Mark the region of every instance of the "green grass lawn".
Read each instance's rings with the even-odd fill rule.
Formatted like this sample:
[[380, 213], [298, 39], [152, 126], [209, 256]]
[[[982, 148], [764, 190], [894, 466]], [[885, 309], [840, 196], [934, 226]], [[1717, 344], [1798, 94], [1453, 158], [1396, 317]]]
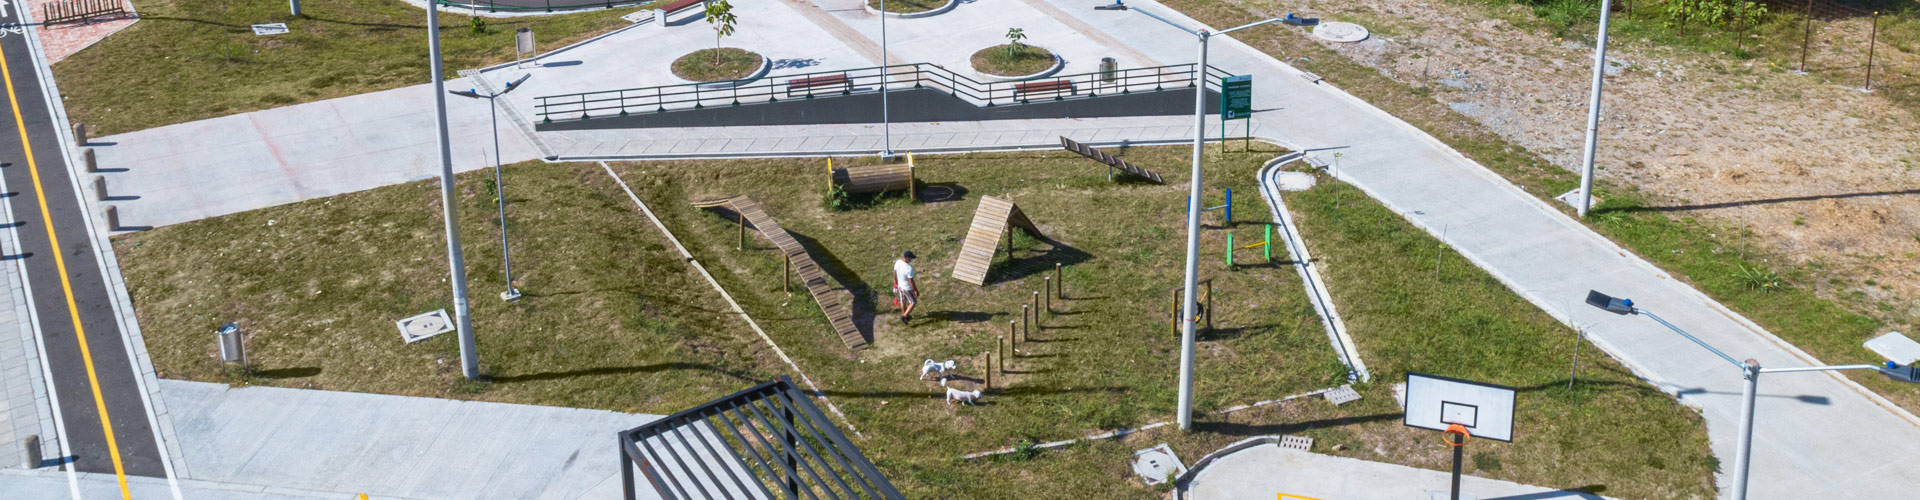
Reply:
[[[1448, 466], [1433, 435], [1403, 428], [1389, 388], [1408, 371], [1435, 372], [1521, 387], [1521, 441], [1480, 449], [1475, 474], [1566, 488], [1587, 487], [1625, 497], [1709, 496], [1714, 467], [1698, 417], [1586, 345], [1580, 383], [1570, 392], [1566, 387], [1575, 335], [1394, 214], [1345, 185], [1330, 184], [1299, 195], [1297, 211], [1362, 351], [1379, 378], [1361, 387], [1365, 402], [1334, 408], [1318, 398], [1223, 416], [1201, 414], [1194, 434], [1155, 430], [1119, 440], [971, 461], [955, 460], [964, 453], [1064, 439], [1172, 418], [1178, 345], [1166, 321], [1170, 290], [1179, 280], [1185, 148], [1136, 148], [1127, 159], [1157, 169], [1175, 185], [1109, 184], [1097, 164], [1066, 154], [987, 154], [918, 157], [922, 194], [932, 200], [963, 189], [967, 200], [912, 203], [899, 196], [865, 200], [864, 207], [840, 213], [824, 207], [824, 161], [639, 162], [616, 167], [695, 252], [756, 317], [794, 318], [770, 324], [769, 333], [791, 350], [868, 437], [861, 445], [910, 496], [941, 498], [1150, 498], [1159, 493], [1130, 483], [1124, 460], [1133, 450], [1165, 441], [1190, 460], [1246, 436], [1303, 432], [1348, 456], [1435, 468]], [[1225, 227], [1203, 234], [1202, 276], [1216, 280], [1217, 333], [1201, 336], [1195, 405], [1202, 413], [1337, 384], [1344, 369], [1334, 358], [1316, 318], [1302, 299], [1295, 271], [1242, 253], [1237, 269], [1224, 268]], [[734, 251], [734, 224], [727, 214], [693, 209], [686, 200], [749, 195], [837, 272], [860, 306], [892, 313], [886, 298], [892, 256], [909, 249], [920, 255], [926, 323], [904, 327], [885, 319], [876, 324], [874, 347], [851, 358], [804, 294], [789, 299], [779, 288], [780, 263], [764, 242], [749, 251]], [[912, 375], [920, 359], [963, 357], [986, 350], [1046, 273], [1026, 274], [1063, 260], [1069, 298], [1032, 347], [1034, 356], [1013, 359], [1018, 373], [994, 381], [1009, 386], [986, 407], [949, 409]], [[981, 288], [946, 277], [979, 196], [1011, 197], [1047, 234], [1071, 250], [1019, 239], [1010, 269]], [[1251, 242], [1268, 210], [1256, 195], [1253, 173], [1274, 151], [1219, 154], [1209, 166], [1210, 205], [1225, 186], [1239, 191], [1239, 243]]]
[[[725, 306], [594, 165], [510, 165], [507, 171], [515, 277], [526, 298], [511, 304], [497, 298], [504, 286], [490, 171], [460, 176], [461, 218], [480, 364], [491, 383], [462, 381], [455, 333], [448, 333], [410, 345], [402, 343], [394, 320], [451, 306], [437, 181], [418, 182], [197, 221], [118, 237], [115, 242], [153, 361], [161, 377], [596, 408], [634, 412], [671, 413], [783, 373], [762, 342], [738, 320], [721, 313]], [[231, 378], [217, 366], [211, 331], [229, 320], [242, 324], [256, 374]]]
[[683, 56], [672, 63], [673, 75], [683, 79], [696, 82], [710, 82], [739, 79], [747, 76], [759, 68], [764, 57], [754, 52], [736, 48], [721, 48], [717, 49], [702, 49]]
[[[1604, 201], [1585, 222], [1588, 226], [1680, 278], [1777, 335], [1830, 364], [1876, 363], [1884, 360], [1861, 346], [1862, 342], [1890, 330], [1911, 331], [1920, 324], [1920, 317], [1861, 295], [1839, 297], [1840, 302], [1815, 294], [1811, 285], [1827, 276], [1817, 264], [1795, 265], [1767, 251], [1743, 228], [1718, 226], [1656, 209], [1672, 201], [1600, 178], [1595, 180], [1595, 195]], [[1570, 216], [1573, 209], [1550, 198], [1578, 186], [1577, 174], [1557, 167], [1527, 149], [1508, 142], [1416, 88], [1410, 87], [1315, 43], [1302, 33], [1262, 32], [1236, 38], [1300, 68], [1322, 76], [1349, 92], [1421, 129]], [[1240, 0], [1168, 0], [1168, 5], [1215, 26], [1231, 26], [1278, 14]], [[1911, 411], [1920, 411], [1920, 387], [1896, 383], [1874, 373], [1848, 372], [1849, 377]], [[1760, 276], [1779, 276], [1784, 287], [1761, 287], [1744, 269], [1757, 270]]]
[[[305, 18], [291, 18], [284, 2], [234, 2], [222, 0], [135, 0], [141, 19], [132, 26], [53, 65], [71, 120], [92, 126], [95, 135], [106, 135], [244, 112], [426, 83], [430, 83], [425, 10], [396, 0], [327, 0], [302, 2]], [[542, 52], [629, 24], [618, 17], [632, 9], [614, 9], [564, 15], [485, 19], [485, 31], [475, 32], [468, 16], [445, 10], [440, 19], [446, 74], [513, 59], [513, 32], [522, 27], [532, 28]], [[292, 32], [273, 36], [254, 36], [249, 24], [286, 22]]]
[[[1106, 181], [1100, 165], [1063, 153], [996, 153], [917, 157], [920, 203], [895, 195], [855, 199], [847, 212], [824, 206], [824, 160], [702, 160], [615, 165], [618, 172], [860, 431], [856, 443], [912, 498], [1160, 498], [1165, 493], [1133, 483], [1124, 460], [1134, 450], [1166, 441], [1189, 461], [1245, 436], [1279, 434], [1312, 435], [1320, 452], [1433, 468], [1446, 467], [1445, 450], [1432, 433], [1403, 427], [1389, 387], [1412, 370], [1520, 386], [1518, 442], [1477, 446], [1470, 471], [1485, 476], [1632, 498], [1709, 496], [1713, 466], [1699, 418], [1585, 345], [1579, 386], [1565, 389], [1574, 335], [1357, 190], [1327, 181], [1291, 202], [1376, 380], [1357, 387], [1366, 399], [1337, 408], [1316, 397], [1223, 415], [1224, 408], [1338, 385], [1345, 377], [1292, 269], [1244, 252], [1230, 270], [1221, 259], [1227, 232], [1255, 239], [1269, 210], [1256, 195], [1253, 173], [1278, 151], [1257, 144], [1254, 152], [1216, 152], [1209, 164], [1208, 204], [1219, 204], [1219, 188], [1234, 187], [1241, 222], [1223, 228], [1216, 212], [1206, 216], [1201, 271], [1216, 287], [1214, 328], [1197, 347], [1196, 433], [1159, 428], [1119, 439], [969, 461], [959, 456], [1170, 420], [1175, 412], [1178, 346], [1167, 319], [1184, 252], [1185, 148], [1114, 150], [1166, 176], [1172, 185]], [[459, 190], [484, 382], [461, 382], [453, 335], [403, 345], [392, 321], [448, 305], [436, 186], [424, 181], [170, 226], [115, 239], [157, 370], [173, 378], [669, 413], [788, 372], [596, 166], [527, 163], [508, 167], [515, 268], [525, 300], [504, 304], [489, 175], [462, 175]], [[690, 207], [688, 199], [751, 195], [845, 286], [860, 317], [871, 317], [872, 348], [850, 353], [804, 293], [784, 294], [771, 245], [752, 233], [747, 250], [734, 250], [736, 227], [727, 214]], [[921, 359], [956, 359], [970, 379], [983, 375], [978, 355], [989, 350], [1057, 261], [1064, 264], [1067, 300], [1055, 303], [979, 407], [948, 406], [936, 383], [916, 379]], [[1017, 237], [983, 288], [946, 277], [980, 196], [1010, 197], [1048, 238]], [[922, 313], [911, 327], [893, 321], [886, 296], [892, 256], [909, 248], [921, 255]], [[253, 373], [228, 373], [215, 364], [211, 329], [238, 320], [248, 333]]]

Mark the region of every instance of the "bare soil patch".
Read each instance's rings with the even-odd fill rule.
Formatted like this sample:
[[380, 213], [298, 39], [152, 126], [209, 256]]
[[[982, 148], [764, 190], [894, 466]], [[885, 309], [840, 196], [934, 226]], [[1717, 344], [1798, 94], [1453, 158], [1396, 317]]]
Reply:
[[[1771, 256], [1822, 270], [1824, 275], [1804, 285], [1859, 310], [1872, 311], [1898, 324], [1920, 314], [1920, 269], [1913, 265], [1920, 248], [1920, 172], [1915, 172], [1920, 121], [1883, 91], [1861, 92], [1861, 80], [1841, 80], [1841, 70], [1864, 59], [1842, 35], [1867, 28], [1864, 20], [1817, 23], [1809, 76], [1792, 73], [1792, 64], [1764, 57], [1746, 60], [1659, 45], [1640, 38], [1613, 39], [1596, 163], [1600, 176], [1642, 190], [1660, 202], [1652, 209], [1752, 235]], [[1563, 39], [1528, 23], [1533, 14], [1523, 7], [1392, 0], [1360, 0], [1336, 5], [1313, 2], [1282, 7], [1367, 26], [1377, 35], [1358, 44], [1322, 43], [1337, 52], [1416, 88], [1564, 169], [1580, 167], [1592, 55], [1592, 41]], [[1915, 55], [1883, 43], [1875, 57], [1883, 76], [1904, 79]], [[1777, 45], [1755, 50], [1781, 52], [1777, 39], [1755, 41]]]

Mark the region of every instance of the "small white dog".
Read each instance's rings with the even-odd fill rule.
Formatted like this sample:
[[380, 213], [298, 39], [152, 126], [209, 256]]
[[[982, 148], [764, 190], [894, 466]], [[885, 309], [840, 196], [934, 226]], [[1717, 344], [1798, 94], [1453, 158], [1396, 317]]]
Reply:
[[981, 390], [963, 391], [956, 388], [948, 387], [946, 390], [946, 399], [949, 406], [956, 400], [966, 405], [974, 405], [977, 400], [982, 394]]
[[949, 360], [943, 363], [937, 362], [932, 359], [926, 359], [923, 363], [920, 374], [920, 379], [925, 380], [929, 374], [937, 375], [935, 376], [944, 382], [945, 379], [951, 376], [956, 364], [954, 360]]

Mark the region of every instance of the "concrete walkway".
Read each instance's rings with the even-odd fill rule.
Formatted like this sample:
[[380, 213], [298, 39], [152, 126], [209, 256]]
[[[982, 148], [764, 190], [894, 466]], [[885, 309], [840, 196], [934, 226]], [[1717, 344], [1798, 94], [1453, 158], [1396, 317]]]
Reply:
[[[162, 380], [159, 385], [170, 406], [185, 459], [177, 471], [186, 498], [350, 498], [363, 492], [374, 498], [617, 498], [620, 493], [616, 432], [652, 421], [659, 416], [562, 408], [353, 393], [261, 387], [231, 388], [223, 384]], [[67, 498], [67, 474], [50, 469], [0, 472], [0, 498]], [[118, 496], [113, 475], [81, 474], [79, 480], [84, 498]], [[167, 497], [165, 481], [131, 479], [135, 498]]]
[[[1282, 494], [1321, 500], [1427, 500], [1448, 498], [1451, 488], [1451, 473], [1292, 450], [1269, 444], [1256, 446], [1221, 457], [1197, 473], [1184, 491], [1184, 500], [1209, 500], [1270, 499]], [[1601, 500], [1601, 496], [1462, 475], [1461, 499], [1496, 500]]]
[[[1256, 77], [1254, 133], [1328, 160], [1338, 151], [1341, 179], [1353, 183], [1443, 240], [1556, 318], [1588, 331], [1589, 337], [1626, 366], [1703, 411], [1714, 452], [1729, 464], [1737, 418], [1740, 374], [1717, 358], [1644, 318], [1617, 317], [1583, 306], [1588, 288], [1629, 297], [1738, 357], [1754, 357], [1768, 367], [1804, 366], [1818, 361], [1546, 205], [1419, 130], [1326, 83], [1312, 83], [1300, 71], [1230, 39], [1214, 39], [1211, 64]], [[368, 119], [380, 112], [418, 117], [424, 100], [394, 100], [391, 107], [316, 103], [288, 108], [286, 120], [347, 124], [311, 140], [339, 140], [298, 154], [272, 154], [273, 148], [241, 145], [254, 160], [200, 161], [176, 144], [203, 141], [201, 149], [235, 147], [215, 137], [246, 137], [250, 115], [105, 138], [120, 145], [102, 148], [103, 165], [131, 171], [108, 175], [118, 195], [142, 197], [122, 204], [129, 225], [160, 225], [381, 185], [407, 177], [394, 171], [432, 171], [431, 123], [417, 118], [386, 123]], [[1762, 387], [1752, 490], [1781, 498], [1877, 498], [1909, 493], [1920, 482], [1920, 468], [1894, 458], [1920, 455], [1920, 420], [1838, 375], [1783, 374], [1768, 377]], [[526, 132], [525, 121], [513, 128], [532, 138], [509, 149], [509, 161], [533, 157], [532, 148], [576, 158], [648, 158], [694, 152], [732, 155], [812, 154], [878, 148], [879, 126], [627, 130], [565, 135]], [[1192, 132], [1175, 119], [1086, 121], [1083, 126], [1020, 122], [896, 125], [895, 133], [953, 147], [987, 148], [1029, 146], [1053, 141], [1062, 129], [1079, 138], [1091, 132], [1108, 140], [1154, 141]], [[1085, 26], [1126, 44], [1126, 50], [1160, 63], [1192, 60], [1190, 36], [1136, 13], [1090, 10], [1078, 2], [1046, 1], [1058, 9], [1036, 9], [1061, 26]], [[454, 109], [471, 108], [456, 124], [456, 136], [471, 137], [485, 130], [483, 105], [454, 101]], [[644, 73], [611, 57], [577, 64], [599, 73]], [[562, 52], [537, 71], [532, 82], [566, 80], [543, 77], [538, 71], [572, 68], [556, 64], [588, 52]], [[1132, 3], [1196, 27], [1199, 24], [1149, 0]], [[200, 198], [220, 200], [216, 210], [181, 200], [181, 184]], [[855, 53], [834, 39], [808, 38], [831, 53]], [[456, 159], [471, 157], [478, 165], [479, 149], [470, 143], [455, 143]], [[480, 74], [481, 81], [504, 81], [515, 74], [506, 69]], [[286, 169], [290, 161], [314, 161], [331, 169]], [[355, 134], [403, 134], [406, 140], [371, 141]], [[1261, 27], [1238, 36], [1273, 36], [1272, 31], [1293, 28]], [[332, 185], [302, 184], [294, 180], [323, 175]], [[130, 173], [150, 169], [170, 173], [134, 180]], [[669, 28], [667, 33], [705, 30], [699, 26]], [[983, 0], [960, 8], [982, 7], [999, 0]], [[114, 151], [162, 151], [145, 156]]]

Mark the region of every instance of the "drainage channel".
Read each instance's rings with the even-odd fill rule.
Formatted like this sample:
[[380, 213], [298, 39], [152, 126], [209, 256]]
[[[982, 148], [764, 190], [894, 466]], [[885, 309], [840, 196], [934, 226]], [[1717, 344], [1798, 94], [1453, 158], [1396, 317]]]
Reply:
[[1356, 346], [1339, 315], [1318, 270], [1318, 264], [1311, 257], [1280, 195], [1279, 176], [1284, 165], [1306, 158], [1304, 153], [1294, 152], [1270, 160], [1257, 174], [1261, 194], [1267, 203], [1289, 253], [1293, 259], [1294, 269], [1300, 274], [1307, 297], [1320, 317], [1332, 345], [1342, 361], [1349, 368], [1348, 381], [1369, 381], [1371, 377], [1360, 357]]

